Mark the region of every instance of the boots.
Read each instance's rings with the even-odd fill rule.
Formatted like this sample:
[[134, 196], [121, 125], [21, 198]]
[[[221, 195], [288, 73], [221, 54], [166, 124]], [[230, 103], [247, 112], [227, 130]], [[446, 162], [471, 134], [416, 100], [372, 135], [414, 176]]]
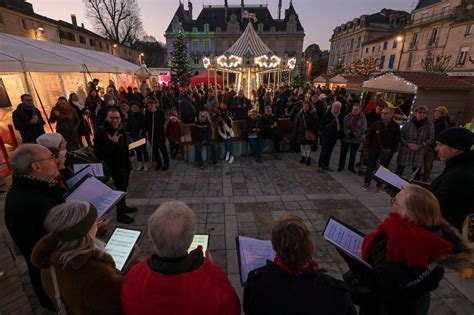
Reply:
[[306, 161], [306, 157], [304, 156], [302, 156], [300, 162], [302, 164], [304, 164]]
[[306, 165], [309, 166], [311, 165], [311, 157], [307, 157], [306, 160]]
[[141, 171], [144, 167], [145, 162], [144, 164], [144, 162], [139, 162], [139, 163], [135, 170], [137, 171]]

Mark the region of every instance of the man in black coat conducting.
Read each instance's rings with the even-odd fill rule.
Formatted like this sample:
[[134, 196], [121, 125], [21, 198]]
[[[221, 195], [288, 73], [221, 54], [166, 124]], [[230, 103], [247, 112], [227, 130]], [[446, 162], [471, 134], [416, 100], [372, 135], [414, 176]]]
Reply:
[[[103, 126], [100, 127], [95, 135], [94, 142], [94, 149], [96, 154], [99, 159], [103, 160], [108, 169], [113, 180], [116, 189], [120, 191], [127, 191], [131, 166], [128, 147], [128, 138], [126, 133], [122, 127], [120, 111], [113, 107], [108, 110]], [[125, 196], [117, 203], [117, 221], [128, 224], [134, 223], [134, 219], [125, 214], [127, 213], [137, 212], [137, 208], [127, 206]]]

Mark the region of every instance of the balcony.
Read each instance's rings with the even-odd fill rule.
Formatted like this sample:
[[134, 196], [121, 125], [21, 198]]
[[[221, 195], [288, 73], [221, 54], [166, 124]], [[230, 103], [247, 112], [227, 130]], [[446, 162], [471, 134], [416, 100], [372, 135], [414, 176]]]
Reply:
[[448, 10], [443, 12], [431, 15], [432, 16], [425, 16], [415, 20], [410, 20], [408, 24], [409, 27], [417, 26], [445, 19], [452, 18], [453, 16], [453, 12], [452, 10]]

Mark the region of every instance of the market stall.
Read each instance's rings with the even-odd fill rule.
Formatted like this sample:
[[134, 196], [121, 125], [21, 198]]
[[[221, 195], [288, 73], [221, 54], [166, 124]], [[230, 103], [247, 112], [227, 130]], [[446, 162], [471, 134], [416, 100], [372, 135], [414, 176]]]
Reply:
[[464, 119], [467, 111], [467, 106], [472, 106], [469, 102], [469, 93], [474, 89], [474, 85], [464, 81], [438, 73], [420, 71], [416, 72], [401, 71], [386, 73], [366, 81], [362, 85], [363, 92], [361, 96], [361, 104], [363, 108], [369, 104], [377, 93], [382, 97], [383, 101], [392, 106], [398, 107], [406, 116], [410, 116], [414, 108], [421, 105], [427, 106], [432, 111], [438, 106], [442, 105], [447, 107], [452, 120], [456, 122]]
[[366, 77], [359, 75], [354, 75], [351, 74], [347, 75], [336, 75], [329, 79], [329, 89], [333, 90], [338, 89], [344, 88], [348, 93], [356, 93], [361, 92], [361, 88], [362, 84], [366, 79]]
[[329, 80], [335, 75], [325, 74], [321, 74], [313, 80], [313, 83], [314, 87], [320, 87], [323, 89], [328, 89], [330, 88], [330, 84]]
[[0, 33], [0, 77], [12, 106], [4, 107], [0, 103], [0, 132], [5, 129], [7, 125], [11, 123], [11, 115], [13, 111], [20, 102], [20, 96], [25, 93], [31, 94], [35, 99], [35, 104], [40, 107], [41, 102], [44, 106], [43, 114], [48, 114], [59, 96], [67, 96], [73, 92], [77, 93], [82, 102], [86, 98], [87, 84], [94, 78], [99, 78], [101, 87], [106, 87], [112, 81], [117, 87], [121, 86], [136, 85], [136, 79], [133, 73], [140, 67], [136, 65], [104, 52], [95, 51], [74, 47], [62, 45], [53, 42], [41, 41]]

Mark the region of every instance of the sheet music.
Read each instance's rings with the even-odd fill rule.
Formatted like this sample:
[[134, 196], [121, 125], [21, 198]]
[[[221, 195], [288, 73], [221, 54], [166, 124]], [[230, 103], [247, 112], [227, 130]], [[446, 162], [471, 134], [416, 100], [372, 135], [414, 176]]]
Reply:
[[242, 283], [245, 283], [247, 280], [249, 272], [265, 265], [267, 260], [273, 260], [276, 255], [274, 251], [270, 240], [260, 240], [242, 236], [239, 236], [239, 250], [240, 254], [241, 276]]
[[94, 175], [93, 171], [90, 165], [88, 163], [87, 166], [86, 166], [79, 171], [72, 177], [70, 179], [66, 180], [66, 185], [70, 188], [72, 187], [78, 182], [85, 176], [89, 174]]
[[209, 235], [202, 235], [196, 234], [194, 237], [192, 242], [189, 248], [188, 249], [188, 253], [193, 250], [197, 248], [199, 245], [202, 246], [203, 253], [205, 254], [206, 250], [208, 249]]
[[121, 271], [123, 268], [141, 233], [141, 231], [125, 229], [123, 228], [116, 228], [114, 232], [106, 245], [105, 249], [112, 257], [116, 265], [116, 268]]
[[91, 165], [90, 166], [92, 170], [92, 175], [94, 175], [96, 177], [105, 177], [102, 163], [85, 163], [83, 164], [74, 164], [73, 166], [73, 170], [75, 174], [85, 167], [89, 165]]
[[143, 138], [139, 140], [131, 143], [129, 144], [128, 149], [131, 150], [135, 148], [146, 144], [146, 138]]
[[330, 218], [326, 227], [324, 231], [323, 236], [326, 240], [336, 246], [336, 247], [368, 267], [372, 268], [368, 263], [363, 260], [362, 255], [362, 245], [364, 237], [352, 230], [346, 226], [331, 218]]
[[374, 176], [395, 187], [399, 189], [400, 189], [404, 186], [409, 184], [409, 183], [383, 166], [380, 166], [377, 170]]
[[114, 207], [119, 200], [126, 194], [125, 192], [112, 190], [111, 188], [101, 182], [101, 181], [94, 177], [91, 177], [86, 180], [76, 189], [70, 194], [66, 198], [67, 201], [76, 200], [87, 201], [94, 205], [97, 209], [98, 213], [98, 218], [102, 217], [106, 213], [113, 207]]

